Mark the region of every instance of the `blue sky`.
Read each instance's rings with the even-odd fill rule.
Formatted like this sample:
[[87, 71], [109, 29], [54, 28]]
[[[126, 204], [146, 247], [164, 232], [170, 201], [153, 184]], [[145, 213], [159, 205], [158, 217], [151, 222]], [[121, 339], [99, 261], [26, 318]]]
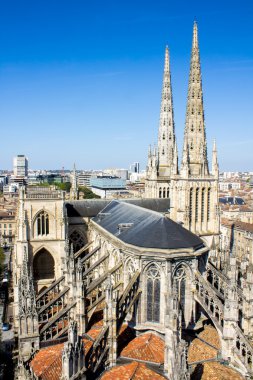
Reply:
[[146, 1], [54, 0], [12, 0], [0, 2], [0, 126], [1, 134], [0, 169], [12, 168], [12, 157], [17, 154], [27, 154], [30, 168], [72, 168], [74, 161], [78, 169], [117, 167], [128, 167], [131, 162], [139, 161], [142, 169], [146, 166], [148, 145], [157, 141], [164, 55], [165, 44], [169, 45], [170, 51], [176, 132], [181, 156], [186, 104], [193, 21], [198, 21], [207, 135], [210, 155], [212, 140], [216, 137], [221, 170], [253, 170], [252, 160], [253, 132], [252, 118], [253, 92], [253, 0], [174, 1], [166, 0]]

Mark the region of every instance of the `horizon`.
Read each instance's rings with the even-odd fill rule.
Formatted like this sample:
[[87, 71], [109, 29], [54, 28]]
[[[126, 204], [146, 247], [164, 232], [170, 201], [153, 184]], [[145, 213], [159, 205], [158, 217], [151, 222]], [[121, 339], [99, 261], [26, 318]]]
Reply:
[[91, 166], [94, 170], [111, 167], [128, 168], [131, 163], [137, 161], [143, 170], [147, 163], [148, 145], [157, 143], [165, 45], [169, 45], [176, 136], [181, 160], [191, 50], [193, 22], [196, 18], [198, 24], [206, 129], [208, 145], [209, 168], [213, 138], [217, 141], [218, 157], [221, 171], [251, 171], [253, 132], [251, 126], [251, 110], [253, 95], [253, 70], [252, 27], [253, 6], [250, 1], [243, 1], [243, 6], [238, 7], [236, 1], [224, 1], [221, 5], [217, 0], [203, 4], [199, 0], [191, 5], [184, 1], [184, 7], [159, 0], [155, 5], [149, 1], [114, 5], [113, 1], [104, 2], [97, 0], [88, 5], [76, 0], [71, 3], [56, 0], [54, 4], [39, 1], [35, 4], [28, 1], [5, 4], [1, 7], [0, 38], [1, 49], [0, 62], [0, 119], [3, 143], [0, 158], [0, 167], [11, 171], [13, 157], [22, 152], [28, 158], [30, 167], [72, 167], [75, 161], [77, 169]]

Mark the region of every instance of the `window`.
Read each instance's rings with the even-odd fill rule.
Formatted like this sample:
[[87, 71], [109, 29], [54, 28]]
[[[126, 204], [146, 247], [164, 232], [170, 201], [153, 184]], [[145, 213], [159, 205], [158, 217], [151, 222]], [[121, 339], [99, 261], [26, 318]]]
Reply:
[[8, 225], [4, 224], [4, 228], [7, 228], [7, 226]]
[[191, 187], [190, 192], [189, 207], [189, 220], [191, 224], [192, 218], [192, 208], [193, 204], [192, 206], [193, 198], [193, 190]]
[[160, 186], [159, 191], [159, 198], [162, 198], [162, 190]]
[[201, 222], [204, 222], [204, 213], [205, 197], [205, 188], [202, 188], [202, 192], [201, 203]]
[[9, 228], [11, 229], [12, 228], [12, 224], [9, 224]]
[[186, 280], [186, 271], [184, 266], [182, 265], [180, 265], [176, 270], [173, 281], [174, 283], [175, 289], [176, 289], [179, 301], [180, 307], [184, 314], [185, 308], [185, 300]]
[[35, 256], [33, 262], [33, 266], [34, 278], [35, 280], [48, 279], [53, 279], [55, 275], [55, 265], [54, 260], [51, 254], [44, 248], [42, 248]]
[[147, 288], [146, 286], [147, 292], [147, 321], [153, 322], [157, 322], [157, 324], [160, 320], [160, 274], [158, 269], [156, 266], [152, 265], [149, 269], [147, 273]]
[[199, 206], [199, 188], [197, 188], [196, 191], [196, 200], [195, 215], [195, 221], [198, 222], [198, 218]]
[[163, 198], [166, 198], [166, 190], [167, 189], [163, 188]]
[[49, 216], [45, 211], [41, 211], [43, 212], [40, 212], [36, 219], [37, 236], [38, 235], [48, 235], [49, 233]]
[[212, 189], [208, 188], [207, 203], [207, 221], [211, 220], [210, 219], [210, 200], [211, 190]]
[[73, 231], [70, 236], [70, 243], [73, 244], [73, 250], [75, 254], [79, 250], [84, 247], [85, 243], [85, 240], [81, 234], [77, 231]]

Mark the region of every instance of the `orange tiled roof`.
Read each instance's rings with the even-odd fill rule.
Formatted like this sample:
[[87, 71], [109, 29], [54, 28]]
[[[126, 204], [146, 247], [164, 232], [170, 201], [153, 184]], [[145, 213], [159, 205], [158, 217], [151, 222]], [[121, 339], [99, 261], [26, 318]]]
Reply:
[[[62, 344], [59, 344], [41, 349], [38, 352], [31, 361], [30, 366], [37, 377], [39, 377], [44, 380], [43, 373], [49, 369], [56, 362], [58, 357], [61, 359], [64, 343], [60, 343]], [[58, 368], [58, 377], [52, 377], [52, 380], [59, 379], [60, 376], [62, 371], [62, 368]], [[59, 367], [58, 364], [57, 367]]]
[[133, 340], [122, 350], [121, 355], [122, 357], [126, 357], [134, 359], [152, 362], [161, 364], [164, 363], [164, 354], [165, 346], [164, 342], [161, 338], [154, 334], [150, 333], [147, 333], [137, 337]]
[[[215, 328], [209, 325], [205, 327], [204, 331], [203, 331], [198, 335], [204, 340], [212, 345], [217, 348], [217, 349], [210, 347], [199, 339], [198, 338], [194, 339], [190, 345], [188, 355], [188, 363], [217, 357], [217, 350], [221, 348], [221, 346], [218, 334]], [[200, 364], [196, 366], [192, 375], [194, 379], [209, 380], [242, 380], [243, 378], [237, 372], [232, 369], [217, 362], [207, 362], [209, 363]]]
[[101, 380], [163, 380], [166, 378], [165, 377], [158, 374], [154, 371], [150, 369], [144, 364], [136, 362], [132, 362], [132, 363], [120, 366], [117, 366], [113, 368], [104, 374], [101, 378]]

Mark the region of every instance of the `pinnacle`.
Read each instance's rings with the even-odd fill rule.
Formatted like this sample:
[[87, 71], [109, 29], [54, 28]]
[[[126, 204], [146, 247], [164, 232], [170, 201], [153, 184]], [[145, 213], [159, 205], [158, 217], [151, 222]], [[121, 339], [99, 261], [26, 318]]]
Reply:
[[194, 21], [193, 34], [193, 41], [192, 46], [193, 50], [194, 48], [198, 48], [198, 30], [197, 23], [198, 22]]
[[169, 58], [169, 50], [168, 45], [166, 45], [165, 52], [165, 61], [164, 68], [164, 72], [168, 72], [170, 71]]

